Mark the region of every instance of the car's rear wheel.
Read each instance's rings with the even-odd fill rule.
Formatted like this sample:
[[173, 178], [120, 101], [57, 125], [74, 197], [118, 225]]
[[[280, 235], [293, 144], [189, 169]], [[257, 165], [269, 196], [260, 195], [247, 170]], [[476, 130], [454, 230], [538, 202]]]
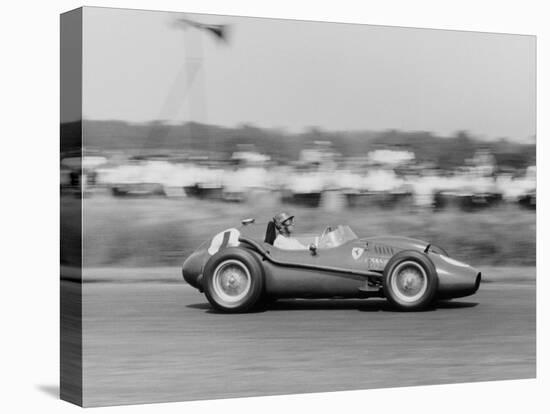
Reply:
[[263, 292], [264, 278], [262, 266], [253, 254], [240, 248], [227, 248], [213, 255], [206, 264], [203, 272], [204, 288], [205, 295], [213, 307], [219, 311], [235, 313], [250, 311], [259, 301]]
[[419, 310], [425, 308], [433, 302], [437, 290], [438, 280], [435, 268], [431, 260], [423, 253], [415, 251], [402, 251], [391, 258], [384, 271], [383, 282], [383, 289], [386, 297], [391, 304], [401, 310]]

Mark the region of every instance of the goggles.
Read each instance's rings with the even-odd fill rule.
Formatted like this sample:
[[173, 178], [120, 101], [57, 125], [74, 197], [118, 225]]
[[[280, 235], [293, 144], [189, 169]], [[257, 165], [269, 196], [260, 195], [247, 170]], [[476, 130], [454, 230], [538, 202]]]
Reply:
[[287, 219], [281, 223], [282, 225], [283, 226], [288, 227], [286, 226], [294, 225], [294, 218], [292, 217]]

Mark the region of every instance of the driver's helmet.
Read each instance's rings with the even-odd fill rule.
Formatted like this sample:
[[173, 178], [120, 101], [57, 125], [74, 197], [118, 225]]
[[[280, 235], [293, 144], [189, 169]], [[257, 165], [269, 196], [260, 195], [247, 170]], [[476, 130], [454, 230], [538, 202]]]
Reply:
[[288, 212], [282, 212], [273, 217], [273, 223], [274, 221], [276, 227], [279, 231], [288, 232], [288, 231], [287, 227], [293, 224], [294, 216], [289, 214]]

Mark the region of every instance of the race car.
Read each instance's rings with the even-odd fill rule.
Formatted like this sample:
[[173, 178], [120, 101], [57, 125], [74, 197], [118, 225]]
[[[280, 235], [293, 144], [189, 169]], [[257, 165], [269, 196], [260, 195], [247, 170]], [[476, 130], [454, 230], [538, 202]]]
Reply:
[[230, 228], [219, 233], [204, 243], [183, 262], [182, 273], [185, 281], [203, 293], [215, 310], [231, 313], [251, 311], [261, 305], [280, 298], [359, 298], [380, 297], [385, 298], [398, 310], [412, 311], [426, 308], [436, 300], [464, 297], [474, 294], [480, 286], [481, 272], [466, 264], [452, 258], [440, 247], [421, 240], [397, 236], [380, 236], [359, 238], [348, 225], [327, 226], [319, 235], [302, 234], [294, 236], [305, 248], [301, 250], [285, 250], [275, 247], [269, 237], [259, 237], [265, 227], [252, 219], [244, 219], [240, 228]]

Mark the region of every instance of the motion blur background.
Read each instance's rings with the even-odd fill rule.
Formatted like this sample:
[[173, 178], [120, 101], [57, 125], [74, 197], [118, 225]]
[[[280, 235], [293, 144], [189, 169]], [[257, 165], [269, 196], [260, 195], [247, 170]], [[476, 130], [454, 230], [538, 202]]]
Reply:
[[[154, 12], [85, 8], [83, 39], [83, 120], [64, 107], [62, 125], [61, 185], [62, 203], [70, 207], [81, 187], [84, 193], [83, 218], [84, 265], [91, 267], [177, 266], [202, 242], [224, 228], [238, 226], [241, 218], [252, 217], [263, 223], [284, 208], [297, 216], [297, 232], [319, 232], [327, 224], [348, 223], [358, 235], [395, 234], [425, 239], [443, 246], [455, 257], [477, 265], [535, 265], [536, 154], [535, 121], [535, 38], [530, 36], [429, 30]], [[80, 232], [66, 231], [63, 250], [69, 252]]]

